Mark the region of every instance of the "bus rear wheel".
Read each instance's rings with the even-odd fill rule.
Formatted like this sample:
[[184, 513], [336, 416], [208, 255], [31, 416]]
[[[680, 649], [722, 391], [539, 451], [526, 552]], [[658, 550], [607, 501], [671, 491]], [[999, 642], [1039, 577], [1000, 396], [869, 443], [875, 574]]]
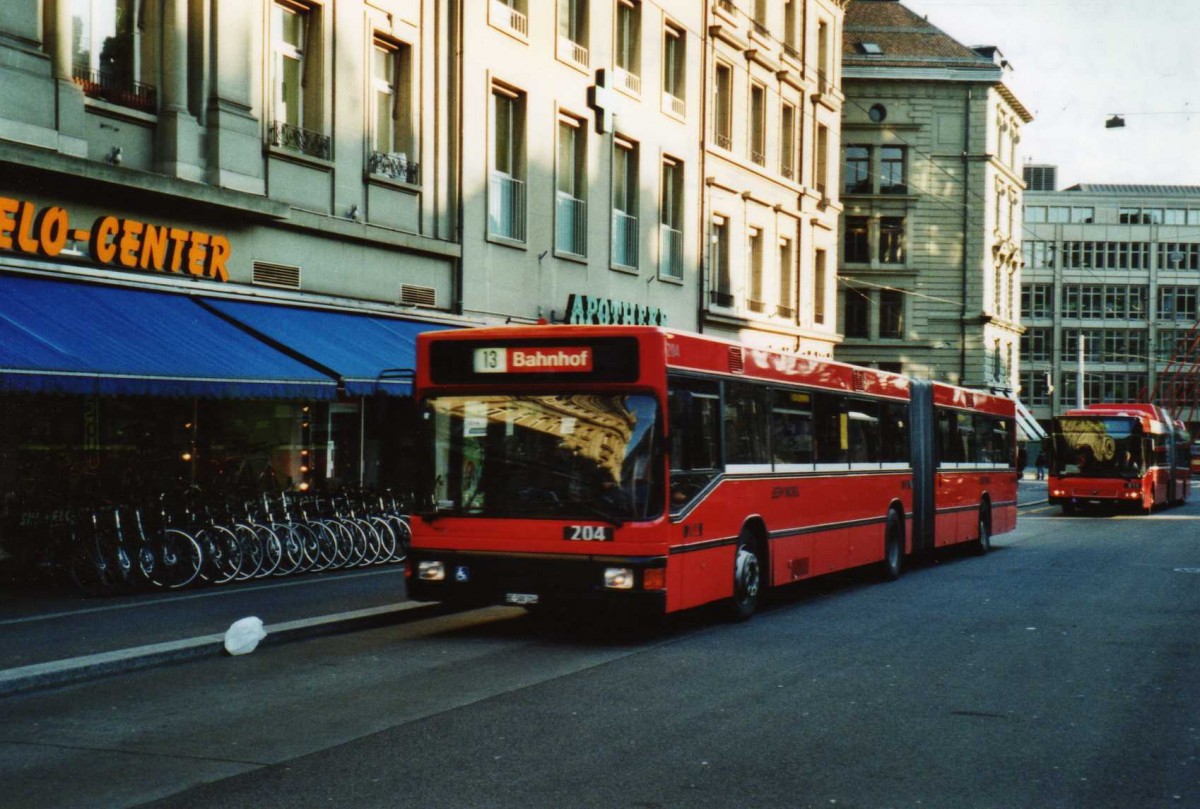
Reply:
[[756, 611], [759, 605], [761, 588], [761, 563], [759, 546], [754, 535], [744, 529], [738, 537], [733, 574], [734, 579], [733, 596], [731, 602], [731, 615], [734, 620], [743, 621], [751, 617]]
[[981, 506], [978, 517], [978, 538], [974, 544], [974, 549], [977, 555], [981, 556], [987, 554], [991, 549], [991, 537], [990, 512], [986, 506]]
[[903, 520], [899, 513], [893, 509], [888, 512], [885, 529], [885, 541], [884, 560], [878, 564], [879, 578], [884, 581], [893, 581], [899, 578], [902, 572], [905, 541], [905, 532]]

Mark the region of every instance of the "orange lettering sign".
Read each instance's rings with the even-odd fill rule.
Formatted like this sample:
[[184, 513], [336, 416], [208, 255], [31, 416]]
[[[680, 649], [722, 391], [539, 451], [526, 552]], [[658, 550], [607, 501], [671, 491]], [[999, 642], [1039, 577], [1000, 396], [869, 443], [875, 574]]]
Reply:
[[72, 229], [68, 213], [63, 207], [53, 206], [39, 210], [33, 202], [0, 197], [0, 250], [45, 257], [58, 257], [66, 248], [69, 241], [86, 242], [89, 256], [98, 264], [117, 268], [165, 273], [187, 273], [191, 276], [221, 281], [229, 281], [228, 264], [232, 246], [225, 236], [109, 215], [98, 217], [89, 229]]

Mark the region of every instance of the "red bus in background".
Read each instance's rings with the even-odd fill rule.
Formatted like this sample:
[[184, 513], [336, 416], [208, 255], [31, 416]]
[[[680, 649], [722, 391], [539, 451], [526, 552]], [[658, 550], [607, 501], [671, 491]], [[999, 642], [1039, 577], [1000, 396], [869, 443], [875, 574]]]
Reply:
[[1148, 514], [1156, 506], [1183, 504], [1190, 494], [1191, 456], [1190, 438], [1183, 425], [1161, 406], [1139, 403], [1119, 404], [1099, 403], [1066, 412], [1054, 419], [1048, 439], [1050, 465], [1047, 478], [1049, 503], [1061, 505], [1063, 513], [1071, 513], [1082, 505], [1129, 504]]
[[1016, 524], [1015, 405], [1010, 399], [866, 368], [756, 349], [704, 336], [636, 326], [514, 326], [420, 334], [415, 389], [424, 429], [426, 491], [412, 527], [408, 595], [417, 600], [547, 606], [568, 602], [638, 606], [666, 613], [724, 600], [738, 618], [752, 615], [765, 588], [870, 564], [887, 580], [899, 576], [906, 556], [968, 541], [986, 552], [992, 535], [1012, 530]]

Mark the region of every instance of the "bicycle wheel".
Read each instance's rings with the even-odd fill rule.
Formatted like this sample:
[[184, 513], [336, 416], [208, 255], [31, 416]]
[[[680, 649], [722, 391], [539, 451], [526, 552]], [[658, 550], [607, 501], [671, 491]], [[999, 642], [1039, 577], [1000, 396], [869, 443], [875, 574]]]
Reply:
[[86, 596], [99, 596], [113, 593], [115, 588], [109, 577], [109, 572], [103, 558], [95, 551], [79, 545], [73, 548], [67, 563], [67, 574], [71, 583]]
[[229, 529], [219, 525], [210, 525], [200, 531], [203, 538], [200, 542], [206, 551], [206, 565], [201, 575], [208, 581], [214, 584], [224, 584], [235, 579], [243, 563], [243, 553], [241, 544], [235, 534]]
[[338, 517], [339, 524], [350, 536], [351, 544], [345, 567], [349, 568], [361, 565], [367, 556], [369, 548], [369, 542], [367, 534], [355, 520], [345, 517]]
[[161, 563], [156, 575], [155, 585], [169, 589], [178, 589], [189, 585], [196, 581], [204, 562], [203, 554], [199, 543], [188, 533], [179, 529], [167, 528], [153, 541], [157, 546], [158, 559]]
[[274, 575], [279, 568], [284, 556], [282, 541], [276, 532], [266, 525], [255, 523], [249, 526], [258, 536], [263, 549], [263, 556], [262, 563], [255, 575], [258, 578]]
[[375, 515], [369, 518], [370, 523], [376, 531], [380, 540], [380, 547], [378, 556], [374, 560], [374, 564], [381, 564], [390, 562], [396, 551], [397, 537], [391, 525], [381, 516]]
[[157, 555], [148, 543], [138, 542], [132, 555], [135, 561], [135, 579], [138, 585], [156, 586], [155, 581], [155, 574], [158, 564]]
[[310, 531], [315, 535], [318, 545], [318, 558], [312, 569], [314, 573], [331, 569], [338, 558], [337, 538], [331, 528], [322, 522], [318, 521], [310, 521], [307, 525]]
[[411, 531], [407, 521], [395, 514], [386, 516], [391, 523], [396, 531], [397, 541], [395, 551], [392, 556], [388, 561], [392, 563], [401, 563], [406, 561], [411, 545]]
[[279, 538], [282, 548], [282, 552], [279, 565], [272, 574], [276, 576], [285, 576], [299, 572], [305, 560], [304, 544], [302, 538], [288, 524], [272, 524], [271, 529]]
[[320, 568], [316, 567], [320, 559], [320, 544], [315, 531], [306, 523], [290, 522], [289, 527], [299, 538], [303, 553], [303, 559], [297, 572], [308, 572]]
[[354, 537], [351, 531], [339, 520], [330, 518], [322, 521], [326, 528], [336, 537], [336, 555], [333, 569], [340, 569], [348, 566], [354, 552]]
[[233, 525], [232, 529], [241, 547], [242, 553], [242, 564], [236, 576], [236, 581], [245, 581], [255, 577], [264, 564], [265, 552], [262, 538], [249, 526], [241, 523]]

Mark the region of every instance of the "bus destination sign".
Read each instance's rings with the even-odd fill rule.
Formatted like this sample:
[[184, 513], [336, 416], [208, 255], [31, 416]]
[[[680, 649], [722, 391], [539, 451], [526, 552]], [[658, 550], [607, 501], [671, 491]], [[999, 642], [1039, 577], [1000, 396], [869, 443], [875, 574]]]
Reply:
[[593, 353], [590, 346], [578, 346], [556, 347], [552, 346], [496, 347], [475, 347], [473, 366], [475, 373], [520, 373], [591, 372], [593, 368]]

